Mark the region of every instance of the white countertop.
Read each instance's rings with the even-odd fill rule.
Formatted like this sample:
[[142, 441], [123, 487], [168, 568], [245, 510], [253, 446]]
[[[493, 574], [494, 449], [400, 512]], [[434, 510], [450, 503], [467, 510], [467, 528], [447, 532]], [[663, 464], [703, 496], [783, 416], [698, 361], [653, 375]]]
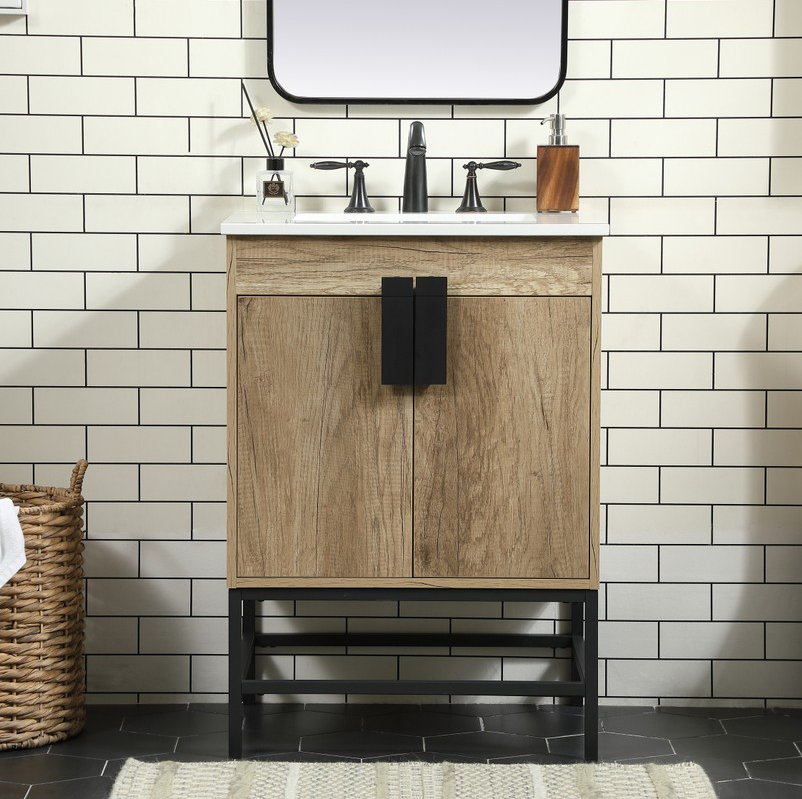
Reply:
[[230, 216], [221, 225], [221, 234], [233, 236], [352, 236], [356, 235], [377, 236], [485, 236], [598, 237], [609, 235], [609, 225], [600, 223], [582, 223], [577, 213], [494, 213], [462, 214], [437, 212], [425, 213], [383, 213], [361, 214], [327, 213], [300, 213], [289, 219], [273, 219], [258, 212], [241, 211]]

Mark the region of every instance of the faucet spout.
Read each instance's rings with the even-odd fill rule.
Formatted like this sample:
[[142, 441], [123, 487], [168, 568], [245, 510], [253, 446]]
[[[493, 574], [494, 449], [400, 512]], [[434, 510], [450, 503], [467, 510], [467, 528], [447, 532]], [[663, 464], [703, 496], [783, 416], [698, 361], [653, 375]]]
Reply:
[[420, 121], [414, 121], [410, 126], [407, 150], [402, 207], [402, 212], [428, 212], [428, 196], [426, 162], [425, 158], [426, 146], [424, 126]]

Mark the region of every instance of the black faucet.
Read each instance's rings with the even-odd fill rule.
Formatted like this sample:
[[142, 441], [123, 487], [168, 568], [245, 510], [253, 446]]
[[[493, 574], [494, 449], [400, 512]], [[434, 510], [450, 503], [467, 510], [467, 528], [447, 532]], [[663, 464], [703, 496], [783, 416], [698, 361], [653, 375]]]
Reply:
[[415, 121], [410, 125], [406, 162], [402, 208], [402, 212], [428, 212], [428, 197], [426, 163], [425, 159], [426, 145], [424, 127], [420, 121]]

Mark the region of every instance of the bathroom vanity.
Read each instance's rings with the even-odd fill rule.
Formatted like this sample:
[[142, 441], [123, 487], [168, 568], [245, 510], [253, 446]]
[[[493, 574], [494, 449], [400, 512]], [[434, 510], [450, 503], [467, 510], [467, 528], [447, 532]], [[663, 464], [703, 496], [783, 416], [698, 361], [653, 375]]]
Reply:
[[[231, 756], [241, 755], [242, 704], [263, 693], [477, 694], [569, 696], [586, 707], [586, 758], [596, 758], [598, 533], [600, 256], [606, 225], [581, 224], [575, 215], [481, 214], [300, 214], [290, 221], [267, 221], [245, 212], [230, 217], [221, 228], [228, 238], [228, 575], [231, 642]], [[266, 635], [255, 632], [255, 602], [272, 598], [551, 601], [570, 603], [572, 613], [563, 635]], [[572, 650], [570, 681], [256, 680], [253, 651], [259, 646], [390, 645], [537, 647]]]

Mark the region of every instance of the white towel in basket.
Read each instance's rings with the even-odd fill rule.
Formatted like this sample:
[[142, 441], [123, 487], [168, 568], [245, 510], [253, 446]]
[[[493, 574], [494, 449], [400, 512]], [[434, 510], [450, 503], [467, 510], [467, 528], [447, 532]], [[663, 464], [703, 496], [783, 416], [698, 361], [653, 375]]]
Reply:
[[2, 498], [0, 502], [0, 587], [6, 584], [22, 567], [26, 562], [24, 538], [21, 526], [18, 518], [19, 508], [15, 506], [10, 498]]

